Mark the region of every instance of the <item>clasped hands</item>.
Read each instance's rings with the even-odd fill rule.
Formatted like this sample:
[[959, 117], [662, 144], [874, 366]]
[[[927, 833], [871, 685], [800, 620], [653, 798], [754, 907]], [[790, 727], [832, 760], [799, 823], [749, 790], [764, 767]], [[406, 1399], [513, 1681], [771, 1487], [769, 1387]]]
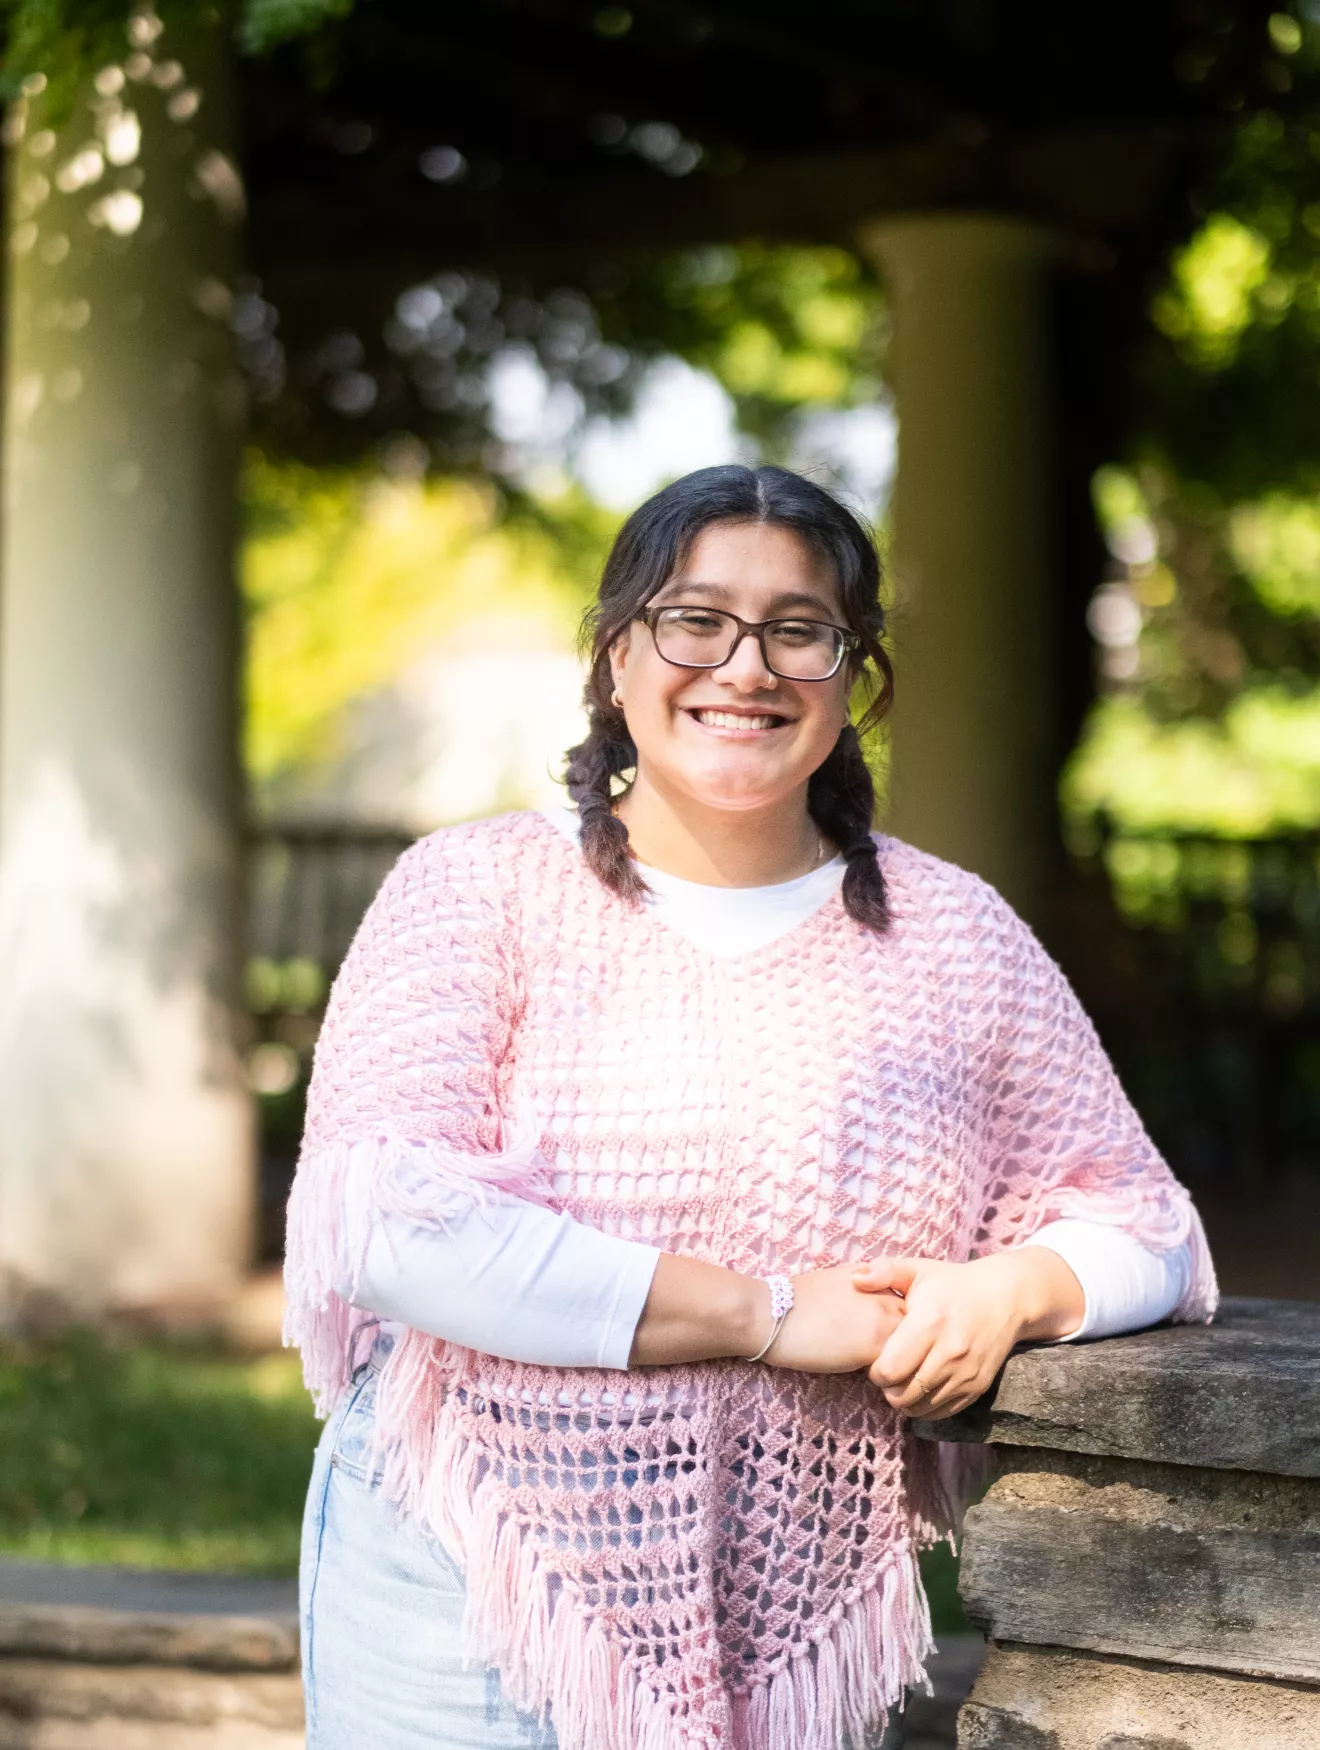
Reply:
[[795, 1305], [765, 1360], [772, 1364], [806, 1372], [865, 1371], [892, 1407], [913, 1418], [942, 1419], [958, 1413], [986, 1392], [1016, 1342], [1064, 1336], [1079, 1326], [1086, 1310], [1083, 1290], [1066, 1262], [1046, 1248], [1028, 1246], [965, 1263], [883, 1256], [868, 1263], [810, 1272], [794, 1278]]

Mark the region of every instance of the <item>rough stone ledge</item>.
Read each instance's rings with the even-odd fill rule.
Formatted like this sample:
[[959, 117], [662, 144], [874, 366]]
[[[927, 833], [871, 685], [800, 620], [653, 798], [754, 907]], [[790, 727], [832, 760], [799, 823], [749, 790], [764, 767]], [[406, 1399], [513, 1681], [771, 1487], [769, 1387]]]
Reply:
[[1005, 1450], [1010, 1468], [969, 1513], [960, 1588], [969, 1614], [997, 1641], [1057, 1646], [1320, 1685], [1320, 1485], [1308, 1480], [1223, 1472], [1067, 1454]]
[[129, 1722], [113, 1717], [74, 1721], [50, 1718], [32, 1721], [20, 1720], [0, 1714], [0, 1750], [305, 1750], [305, 1731], [265, 1726], [253, 1722], [229, 1720], [210, 1725], [187, 1726], [177, 1723]]
[[1022, 1349], [1010, 1357], [993, 1390], [961, 1416], [946, 1421], [913, 1424], [918, 1435], [931, 1439], [973, 1441], [1144, 1459], [1157, 1462], [1320, 1478], [1320, 1303], [1229, 1299], [1212, 1326], [1168, 1326], [1094, 1343]]
[[300, 1679], [296, 1674], [247, 1673], [226, 1675], [150, 1665], [120, 1666], [74, 1665], [47, 1660], [0, 1659], [0, 1719], [12, 1728], [53, 1720], [69, 1722], [117, 1721], [124, 1729], [139, 1724], [198, 1728], [237, 1723], [288, 1732], [303, 1730], [303, 1703]]
[[1272, 1532], [1299, 1537], [1320, 1537], [1320, 1486], [1310, 1479], [1172, 1465], [1139, 1460], [1030, 1449], [1006, 1449], [998, 1455], [998, 1468], [988, 1497], [1001, 1502], [1120, 1519], [1130, 1524], [1157, 1525], [1185, 1531], [1239, 1530], [1250, 1534]]
[[1274, 1682], [1125, 1659], [1106, 1658], [1067, 1649], [994, 1644], [989, 1650], [974, 1689], [959, 1715], [958, 1750], [1315, 1750], [1320, 1743], [1320, 1692]]
[[284, 1672], [297, 1670], [299, 1651], [297, 1613], [275, 1613], [262, 1617], [120, 1610], [91, 1606], [0, 1601], [0, 1656], [81, 1662], [98, 1665], [149, 1665], [182, 1667], [213, 1672]]

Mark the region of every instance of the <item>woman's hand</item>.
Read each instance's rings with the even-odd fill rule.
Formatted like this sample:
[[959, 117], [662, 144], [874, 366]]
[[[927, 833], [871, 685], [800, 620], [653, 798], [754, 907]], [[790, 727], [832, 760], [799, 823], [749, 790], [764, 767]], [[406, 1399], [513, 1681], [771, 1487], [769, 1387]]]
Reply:
[[869, 1369], [904, 1317], [904, 1301], [878, 1284], [864, 1294], [859, 1294], [852, 1266], [838, 1266], [793, 1277], [794, 1304], [764, 1360], [769, 1364], [791, 1370], [834, 1374]]
[[965, 1263], [883, 1257], [852, 1271], [853, 1288], [866, 1294], [903, 1295], [905, 1313], [868, 1372], [892, 1406], [910, 1417], [941, 1419], [954, 1415], [987, 1391], [1016, 1342], [1063, 1337], [1078, 1328], [1085, 1315], [1085, 1297], [1076, 1276], [1060, 1256], [1045, 1248], [1028, 1246]]

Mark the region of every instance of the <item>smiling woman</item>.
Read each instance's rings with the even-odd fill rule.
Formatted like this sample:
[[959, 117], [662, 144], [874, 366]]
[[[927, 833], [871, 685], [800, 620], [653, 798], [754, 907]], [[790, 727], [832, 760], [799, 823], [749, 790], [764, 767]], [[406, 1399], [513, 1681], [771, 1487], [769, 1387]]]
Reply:
[[[828, 760], [850, 718], [847, 700], [856, 668], [843, 659], [862, 639], [836, 622], [841, 610], [831, 568], [794, 534], [775, 525], [717, 523], [697, 535], [686, 563], [611, 647], [612, 705], [622, 711], [634, 741], [645, 737], [648, 755], [618, 812], [643, 858], [713, 885], [765, 885], [791, 878], [825, 860], [825, 840], [808, 815], [794, 821], [809, 843], [785, 842], [772, 805], [795, 796]], [[648, 857], [646, 843], [663, 838], [675, 841]], [[680, 795], [692, 806], [684, 811], [670, 801]], [[748, 833], [748, 816], [761, 828]]]
[[1211, 1314], [1215, 1283], [1195, 1211], [1151, 1146], [1064, 979], [1004, 902], [975, 877], [872, 830], [873, 789], [848, 701], [870, 675], [869, 727], [891, 697], [875, 551], [863, 527], [821, 488], [779, 469], [726, 467], [690, 474], [641, 506], [617, 537], [592, 615], [587, 738], [568, 758], [569, 809], [448, 828], [407, 852], [371, 908], [337, 981], [320, 1040], [288, 1236], [289, 1327], [330, 1424], [317, 1456], [303, 1540], [304, 1663], [311, 1749], [545, 1746], [547, 1750], [835, 1750], [866, 1741], [922, 1675], [931, 1632], [916, 1556], [946, 1535], [957, 1511], [932, 1447], [911, 1438], [908, 1418], [949, 1416], [984, 1391], [1013, 1345]]
[[[821, 488], [783, 469], [723, 467], [694, 472], [650, 500], [625, 526], [606, 567], [594, 615], [588, 701], [591, 735], [571, 758], [567, 782], [582, 818], [584, 854], [599, 877], [621, 894], [640, 894], [645, 884], [629, 855], [702, 884], [743, 887], [783, 882], [841, 852], [848, 864], [843, 901], [861, 923], [883, 922], [884, 889], [871, 832], [875, 796], [848, 701], [864, 671], [873, 681], [862, 730], [880, 721], [892, 698], [892, 671], [881, 637], [880, 573], [873, 545], [858, 522]], [[627, 770], [637, 774], [616, 808], [611, 787]]]

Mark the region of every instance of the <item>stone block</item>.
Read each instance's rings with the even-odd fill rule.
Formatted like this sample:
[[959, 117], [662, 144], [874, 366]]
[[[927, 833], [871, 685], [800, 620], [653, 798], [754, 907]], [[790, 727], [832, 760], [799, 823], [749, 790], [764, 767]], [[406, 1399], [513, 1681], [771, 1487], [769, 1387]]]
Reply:
[[958, 1750], [1315, 1750], [1320, 1743], [1320, 1689], [1038, 1646], [992, 1645], [971, 1695], [959, 1715]]
[[194, 1750], [297, 1750], [303, 1743], [303, 1703], [298, 1673], [219, 1673], [162, 1665], [95, 1665], [43, 1659], [4, 1658], [0, 1660], [0, 1750]]
[[936, 1423], [914, 1423], [917, 1434], [933, 1439], [975, 1441], [1144, 1459], [1162, 1463], [1320, 1478], [1320, 1303], [1227, 1299], [1213, 1325], [1167, 1326], [1098, 1342], [1022, 1349], [1009, 1358], [993, 1391], [959, 1417]]
[[298, 1621], [295, 1613], [248, 1616], [213, 1615], [119, 1610], [88, 1606], [0, 1602], [0, 1656], [86, 1661], [95, 1664], [149, 1664], [183, 1666], [210, 1671], [287, 1671], [297, 1669], [299, 1653]]
[[1320, 1483], [1302, 1479], [1010, 1449], [1002, 1455], [1010, 1466], [968, 1516], [960, 1589], [969, 1613], [994, 1640], [1054, 1645], [1320, 1684]]

